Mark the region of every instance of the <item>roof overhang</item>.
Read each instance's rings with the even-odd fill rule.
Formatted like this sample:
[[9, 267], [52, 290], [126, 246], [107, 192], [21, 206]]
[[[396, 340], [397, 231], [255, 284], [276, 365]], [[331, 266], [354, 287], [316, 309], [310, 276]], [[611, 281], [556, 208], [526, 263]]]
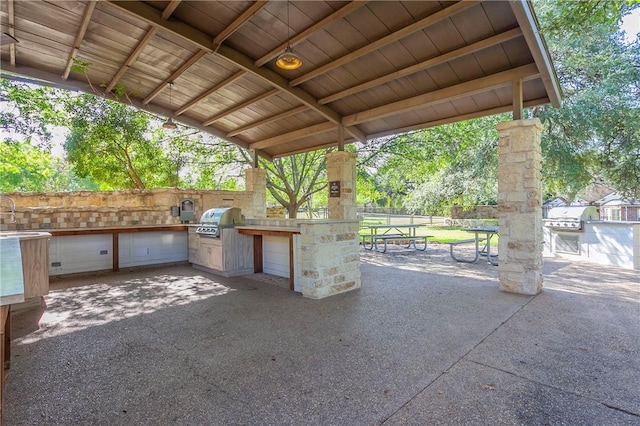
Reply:
[[[296, 1], [292, 2], [270, 1], [70, 1], [60, 2], [1, 0], [1, 24], [18, 42], [1, 47], [2, 78], [28, 79], [43, 84], [115, 98], [114, 92], [127, 91], [126, 102], [209, 133], [270, 159], [301, 152], [493, 114], [512, 111], [517, 117], [521, 108], [545, 104], [560, 105], [560, 87], [531, 5], [528, 1], [474, 1], [452, 2], [422, 1]], [[275, 59], [290, 43], [303, 61], [303, 67], [292, 72], [275, 67]]]

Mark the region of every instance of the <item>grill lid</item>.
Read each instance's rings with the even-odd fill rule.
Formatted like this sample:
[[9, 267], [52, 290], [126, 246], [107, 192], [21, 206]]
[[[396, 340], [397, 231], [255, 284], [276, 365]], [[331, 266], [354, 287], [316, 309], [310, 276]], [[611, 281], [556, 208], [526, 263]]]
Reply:
[[228, 207], [226, 208], [213, 208], [204, 212], [200, 219], [200, 224], [205, 225], [215, 225], [221, 227], [231, 227], [235, 225], [244, 223], [244, 217], [241, 212], [241, 209], [236, 207]]
[[574, 221], [578, 221], [599, 220], [599, 215], [595, 206], [562, 206], [550, 209], [548, 213], [547, 218], [551, 220]]

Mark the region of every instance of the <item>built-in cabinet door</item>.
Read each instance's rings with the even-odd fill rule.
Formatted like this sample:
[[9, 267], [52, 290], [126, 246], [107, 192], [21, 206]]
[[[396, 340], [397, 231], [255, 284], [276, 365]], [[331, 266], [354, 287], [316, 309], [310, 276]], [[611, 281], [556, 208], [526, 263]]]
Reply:
[[290, 278], [290, 260], [289, 237], [269, 236], [263, 236], [263, 272], [269, 274], [287, 278]]
[[180, 231], [162, 231], [158, 232], [122, 233], [119, 236], [119, 267], [128, 267], [186, 261], [188, 258], [188, 250], [187, 233]]
[[95, 235], [78, 235], [54, 237], [51, 238], [49, 253], [49, 275], [56, 275], [103, 270], [109, 270], [113, 268], [112, 240], [112, 236], [108, 234], [99, 234]]

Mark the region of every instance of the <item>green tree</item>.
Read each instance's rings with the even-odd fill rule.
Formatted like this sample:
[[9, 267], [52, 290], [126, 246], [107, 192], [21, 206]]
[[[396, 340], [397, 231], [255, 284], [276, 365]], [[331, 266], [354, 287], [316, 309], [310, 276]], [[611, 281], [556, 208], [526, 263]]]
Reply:
[[15, 191], [30, 192], [64, 191], [69, 190], [93, 190], [99, 187], [88, 179], [81, 179], [72, 172], [71, 165], [62, 159], [53, 156], [39, 148], [33, 146], [27, 142], [1, 142], [0, 147], [0, 192], [11, 192]]
[[540, 107], [533, 110], [533, 115], [540, 118], [545, 126], [542, 141], [544, 162], [543, 179], [547, 193], [571, 198], [589, 183], [600, 180], [629, 197], [640, 197], [640, 42], [626, 44], [618, 27], [621, 17], [637, 6], [625, 1], [611, 2], [573, 2], [556, 1], [540, 3], [539, 10], [542, 23], [564, 93], [563, 108]]

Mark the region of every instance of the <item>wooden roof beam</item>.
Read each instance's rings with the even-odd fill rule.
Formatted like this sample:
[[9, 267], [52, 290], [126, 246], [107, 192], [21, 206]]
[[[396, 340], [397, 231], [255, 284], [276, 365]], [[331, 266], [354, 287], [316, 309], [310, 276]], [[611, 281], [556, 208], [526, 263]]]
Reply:
[[[420, 130], [427, 128], [448, 124], [459, 121], [463, 121], [497, 114], [509, 112], [513, 109], [511, 105], [503, 106], [451, 117], [421, 123], [389, 131], [368, 135], [369, 138], [372, 139]], [[526, 108], [538, 105], [550, 103], [549, 99], [545, 97], [546, 98], [531, 100], [526, 102], [522, 105]]]
[[204, 99], [240, 78], [246, 74], [247, 71], [241, 70], [206, 91], [192, 100], [185, 104], [175, 111], [175, 115], [180, 115], [182, 114]]
[[63, 73], [62, 77], [65, 81], [67, 79], [70, 73], [73, 62], [78, 52], [90, 21], [97, 2], [93, 1], [89, 1], [86, 6], [84, 14], [82, 19], [81, 24], [75, 39], [73, 47], [69, 55], [65, 69]]
[[296, 44], [312, 35], [313, 33], [335, 21], [344, 17], [368, 3], [368, 1], [353, 1], [332, 14], [299, 33], [286, 42], [281, 44], [277, 47], [256, 61], [255, 65], [259, 67], [270, 61], [284, 51], [288, 44], [292, 46]]
[[156, 26], [152, 26], [149, 30], [131, 53], [125, 62], [112, 79], [106, 88], [107, 93], [108, 92], [112, 91], [115, 86], [120, 79], [122, 77], [137, 58], [143, 49], [155, 35], [158, 30]]
[[[9, 26], [8, 31], [11, 36], [15, 38], [15, 15], [14, 0], [8, 0], [7, 3], [8, 20]], [[11, 66], [16, 66], [16, 47], [14, 42], [9, 45], [10, 57], [10, 62]]]
[[344, 117], [343, 122], [344, 125], [353, 125], [387, 117], [402, 113], [412, 109], [424, 107], [454, 100], [512, 84], [513, 81], [519, 79], [528, 80], [539, 76], [539, 72], [535, 63], [526, 65], [455, 85], [382, 106], [363, 111]]
[[295, 87], [320, 75], [388, 45], [438, 22], [449, 18], [454, 15], [477, 5], [479, 1], [475, 0], [473, 1], [461, 1], [403, 28], [380, 39], [366, 45], [335, 60], [317, 68], [291, 81], [291, 86]]
[[265, 7], [268, 1], [263, 0], [259, 0], [254, 3], [248, 8], [237, 18], [215, 37], [213, 41], [214, 46], [218, 46], [222, 43], [245, 23], [256, 13], [261, 9]]
[[308, 106], [303, 105], [281, 113], [271, 116], [259, 121], [254, 122], [227, 133], [227, 137], [232, 137], [247, 131], [254, 128], [258, 127], [280, 120], [294, 115], [304, 111], [308, 110]]
[[[335, 147], [337, 146], [337, 142], [331, 142], [324, 144], [315, 146], [301, 149], [292, 151], [287, 151], [286, 153], [278, 154], [273, 155], [273, 159], [290, 156], [291, 155], [299, 154], [317, 150]], [[354, 139], [348, 139], [344, 141], [344, 145], [354, 143], [357, 141]]]
[[170, 17], [181, 2], [181, 0], [171, 0], [167, 6], [166, 6], [161, 15], [163, 20], [167, 20]]
[[258, 142], [252, 143], [249, 146], [250, 149], [261, 149], [304, 138], [327, 132], [336, 130], [336, 124], [329, 122], [325, 122], [308, 127], [296, 130], [288, 133], [275, 136]]
[[[217, 46], [216, 54], [233, 64], [249, 72], [275, 87], [289, 94], [322, 116], [336, 124], [341, 124], [342, 117], [335, 110], [323, 105], [318, 105], [317, 99], [307, 92], [299, 88], [290, 88], [288, 80], [274, 71], [264, 67], [256, 67], [254, 60], [226, 45]], [[162, 21], [159, 11], [148, 4], [137, 1], [109, 0], [109, 4], [119, 8], [149, 23], [160, 27], [209, 52], [213, 52], [211, 39], [206, 34], [191, 26], [179, 21]], [[366, 139], [365, 134], [355, 127], [346, 127], [345, 131], [358, 140], [364, 143]], [[166, 80], [162, 87], [172, 80]]]
[[542, 77], [542, 81], [554, 107], [561, 107], [561, 88], [549, 53], [544, 40], [539, 30], [539, 25], [531, 4], [527, 1], [520, 2], [510, 1], [509, 3], [519, 24], [535, 62], [538, 66]]
[[202, 58], [208, 52], [204, 50], [200, 50], [195, 54], [188, 60], [179, 68], [175, 71], [166, 79], [150, 94], [143, 100], [143, 104], [148, 104], [152, 100], [170, 83], [174, 82], [176, 78], [177, 78], [185, 72], [194, 64]]
[[[239, 52], [225, 45], [221, 45], [216, 54], [259, 77], [263, 80], [289, 94], [311, 109], [330, 121], [336, 124], [341, 124], [342, 117], [335, 111], [327, 106], [319, 105], [317, 99], [307, 92], [299, 88], [293, 88], [289, 86], [288, 80], [272, 70], [264, 67], [256, 67], [254, 63], [250, 58]], [[358, 140], [364, 143], [366, 142], [366, 138], [363, 132], [353, 126], [345, 127], [345, 131]]]
[[269, 97], [279, 93], [279, 89], [273, 89], [258, 96], [254, 97], [243, 103], [235, 106], [216, 115], [208, 119], [202, 123], [203, 126], [207, 126], [223, 118], [258, 102]]
[[445, 54], [434, 57], [419, 63], [386, 75], [352, 87], [320, 99], [319, 104], [326, 104], [343, 98], [372, 88], [412, 74], [456, 59], [521, 36], [523, 32], [518, 28], [516, 28], [452, 51]]

